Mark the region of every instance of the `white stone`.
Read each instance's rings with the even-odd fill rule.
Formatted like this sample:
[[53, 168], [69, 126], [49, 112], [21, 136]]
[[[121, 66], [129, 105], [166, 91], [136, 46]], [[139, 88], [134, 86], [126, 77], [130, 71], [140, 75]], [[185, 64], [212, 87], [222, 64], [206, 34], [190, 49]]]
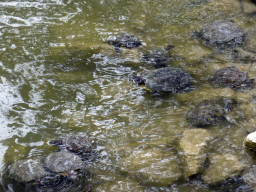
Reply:
[[246, 147], [247, 146], [253, 149], [256, 149], [256, 132], [252, 132], [254, 133], [250, 133], [246, 138], [244, 143]]

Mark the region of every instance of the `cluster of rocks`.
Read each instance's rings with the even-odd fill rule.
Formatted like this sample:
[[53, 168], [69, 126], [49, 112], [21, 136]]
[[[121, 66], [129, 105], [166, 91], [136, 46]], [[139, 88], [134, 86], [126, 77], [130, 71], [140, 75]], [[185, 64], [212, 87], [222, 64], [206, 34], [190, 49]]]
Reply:
[[59, 190], [65, 187], [69, 187], [80, 176], [84, 176], [88, 172], [86, 169], [86, 163], [83, 158], [83, 156], [88, 154], [92, 155], [93, 145], [86, 135], [78, 134], [69, 134], [63, 136], [58, 140], [54, 140], [50, 141], [50, 144], [60, 147], [59, 151], [51, 153], [43, 160], [39, 159], [35, 159], [19, 160], [14, 163], [8, 168], [8, 172], [10, 176], [14, 178], [17, 182], [26, 184], [32, 186], [54, 189], [55, 190]]

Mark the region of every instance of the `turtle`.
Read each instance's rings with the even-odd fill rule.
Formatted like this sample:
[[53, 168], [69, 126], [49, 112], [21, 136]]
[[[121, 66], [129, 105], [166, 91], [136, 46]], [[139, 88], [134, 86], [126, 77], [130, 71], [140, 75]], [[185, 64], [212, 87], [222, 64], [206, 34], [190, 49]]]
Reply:
[[212, 100], [204, 100], [198, 103], [191, 109], [186, 113], [186, 118], [188, 122], [197, 127], [205, 127], [218, 124], [227, 118], [227, 114], [233, 109], [233, 105], [236, 103], [235, 100], [229, 98], [223, 97], [222, 97]]
[[245, 38], [245, 34], [242, 29], [237, 26], [233, 21], [229, 20], [217, 20], [213, 22], [208, 24], [204, 25], [201, 30], [200, 30], [194, 33], [195, 37], [202, 39], [204, 44], [207, 46], [213, 47], [220, 51], [225, 49], [228, 48], [234, 49], [235, 48], [243, 45]]
[[57, 146], [63, 149], [63, 148], [76, 153], [84, 154], [92, 152], [92, 151], [94, 147], [92, 143], [89, 139], [86, 134], [67, 134], [62, 136], [57, 140], [51, 140], [49, 143], [49, 144]]
[[247, 88], [253, 88], [255, 84], [254, 83], [254, 79], [249, 79], [249, 78], [248, 74], [243, 72], [239, 70], [234, 66], [230, 66], [232, 67], [227, 67], [217, 70], [212, 78], [213, 82], [214, 82], [219, 85], [225, 87], [229, 87], [233, 89], [234, 90], [243, 90]]
[[37, 160], [31, 159], [27, 159], [23, 160], [19, 160], [12, 164], [9, 168], [9, 173], [16, 181], [21, 182], [30, 182], [37, 179], [41, 178], [47, 175], [48, 173], [44, 168], [44, 167], [41, 161], [36, 159]]
[[80, 171], [85, 169], [85, 164], [79, 156], [66, 150], [62, 150], [62, 151], [55, 152], [48, 155], [45, 159], [44, 163], [45, 167], [51, 171], [52, 172], [64, 174], [64, 175], [67, 174], [71, 175], [72, 174]]
[[115, 36], [109, 36], [106, 41], [106, 42], [112, 45], [114, 45], [116, 51], [119, 52], [120, 52], [120, 47], [124, 47], [129, 49], [138, 47], [142, 45], [142, 44], [139, 38], [131, 34], [124, 32], [121, 33]]
[[166, 49], [162, 48], [159, 48], [154, 50], [150, 50], [143, 54], [143, 60], [147, 63], [151, 65], [155, 68], [158, 68], [167, 67], [167, 65], [170, 59], [171, 59], [170, 48], [171, 50], [174, 46], [169, 45]]
[[130, 77], [130, 81], [131, 81], [139, 85], [144, 85], [144, 87], [148, 90], [153, 93], [165, 93], [163, 92], [175, 93], [186, 90], [191, 87], [190, 86], [192, 81], [192, 78], [184, 69], [176, 67], [164, 67], [166, 68], [161, 68], [153, 70], [146, 71], [139, 74], [137, 76], [133, 75]]

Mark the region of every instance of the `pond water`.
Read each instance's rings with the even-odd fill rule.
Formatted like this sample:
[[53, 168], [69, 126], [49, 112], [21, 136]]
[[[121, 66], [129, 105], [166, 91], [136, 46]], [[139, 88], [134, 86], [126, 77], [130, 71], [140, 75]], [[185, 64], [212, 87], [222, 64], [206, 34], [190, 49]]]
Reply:
[[[97, 161], [86, 163], [91, 176], [87, 180], [94, 191], [229, 191], [244, 191], [256, 186], [256, 176], [252, 176], [253, 183], [245, 183], [239, 178], [224, 184], [215, 185], [214, 181], [206, 180], [207, 174], [219, 174], [214, 172], [207, 172], [215, 161], [210, 159], [221, 157], [238, 160], [231, 163], [233, 167], [237, 164], [243, 168], [237, 168], [240, 172], [236, 177], [242, 176], [242, 170], [248, 170], [255, 163], [255, 154], [244, 147], [243, 142], [248, 133], [255, 131], [255, 101], [255, 89], [239, 92], [213, 85], [210, 79], [214, 71], [223, 67], [234, 66], [247, 73], [251, 79], [256, 75], [255, 53], [245, 50], [256, 48], [256, 16], [252, 13], [256, 10], [256, 6], [249, 2], [244, 2], [245, 13], [241, 12], [239, 3], [235, 0], [136, 0], [90, 0], [86, 1], [72, 0], [52, 0], [20, 1], [1, 0], [0, 5], [0, 103], [0, 142], [1, 191], [45, 191], [41, 189], [27, 189], [26, 185], [15, 183], [5, 175], [7, 167], [20, 159], [43, 159], [56, 149], [46, 143], [66, 133], [86, 133], [97, 145]], [[206, 99], [213, 99], [220, 96], [236, 99], [238, 104], [230, 116], [235, 123], [220, 124], [205, 129], [211, 138], [205, 152], [210, 160], [209, 169], [204, 169], [191, 177], [187, 177], [180, 144], [184, 131], [197, 128], [186, 121], [185, 114], [196, 103]], [[167, 47], [173, 45], [172, 58], [168, 65], [181, 67], [190, 73], [194, 80], [194, 88], [188, 92], [173, 94], [155, 95], [129, 81], [129, 76], [141, 71], [154, 69], [149, 65], [143, 63], [140, 58], [144, 51]], [[246, 32], [246, 48], [239, 50], [239, 56], [235, 58], [231, 53], [220, 53], [202, 44], [200, 40], [192, 38], [192, 34], [206, 23], [211, 22], [219, 19], [231, 19]], [[107, 37], [125, 31], [140, 38], [143, 42], [141, 47], [116, 53], [114, 47], [105, 43]], [[76, 191], [87, 191], [81, 182]], [[225, 175], [225, 170], [221, 170], [219, 175]], [[64, 187], [63, 191], [75, 191]]]

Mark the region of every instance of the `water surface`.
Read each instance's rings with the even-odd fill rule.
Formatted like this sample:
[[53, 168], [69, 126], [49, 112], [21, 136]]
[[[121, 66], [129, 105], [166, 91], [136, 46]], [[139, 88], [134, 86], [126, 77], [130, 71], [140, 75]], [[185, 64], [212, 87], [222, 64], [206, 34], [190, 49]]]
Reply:
[[[220, 19], [231, 19], [248, 33], [248, 47], [255, 48], [255, 39], [253, 35], [256, 17], [242, 13], [236, 0], [171, 0], [146, 1], [142, 0], [95, 0], [91, 1], [65, 0], [11, 1], [3, 0], [0, 4], [0, 54], [0, 118], [1, 122], [0, 135], [0, 167], [2, 172], [15, 161], [28, 158], [43, 158], [57, 149], [48, 145], [47, 142], [65, 133], [85, 133], [98, 144], [97, 152], [99, 156], [98, 162], [92, 162], [88, 166], [93, 174], [93, 191], [122, 191], [120, 185], [129, 186], [137, 191], [159, 191], [163, 190], [176, 191], [186, 191], [191, 188], [200, 191], [212, 190], [203, 184], [199, 187], [185, 182], [157, 184], [151, 183], [149, 188], [145, 178], [140, 179], [132, 174], [133, 170], [123, 170], [122, 163], [127, 161], [129, 155], [151, 151], [160, 151], [164, 154], [169, 153], [177, 159], [177, 142], [184, 130], [194, 128], [183, 118], [192, 105], [204, 99], [211, 99], [218, 96], [224, 96], [238, 98], [241, 105], [236, 116], [239, 123], [213, 127], [208, 130], [216, 139], [211, 142], [211, 153], [238, 155], [242, 164], [247, 167], [253, 164], [252, 156], [243, 146], [243, 140], [248, 132], [254, 131], [254, 114], [247, 110], [249, 105], [254, 113], [256, 106], [248, 104], [255, 90], [240, 93], [214, 86], [209, 80], [214, 71], [220, 68], [235, 65], [247, 72], [253, 78], [256, 74], [256, 65], [235, 60], [228, 54], [220, 54], [205, 46], [198, 40], [192, 38], [192, 33], [205, 23]], [[172, 95], [167, 94], [158, 96], [152, 95], [142, 88], [129, 82], [128, 76], [139, 71], [153, 69], [152, 67], [141, 62], [140, 58], [144, 50], [149, 50], [160, 47], [164, 48], [174, 44], [173, 57], [169, 65], [182, 67], [190, 73], [195, 80], [195, 88], [189, 92]], [[123, 31], [131, 33], [143, 40], [143, 47], [118, 54], [113, 48], [104, 42], [108, 36], [116, 34]], [[13, 184], [3, 179], [1, 191], [11, 191]], [[251, 12], [256, 10], [254, 5], [245, 2], [246, 11]], [[18, 191], [26, 191], [21, 186]]]

